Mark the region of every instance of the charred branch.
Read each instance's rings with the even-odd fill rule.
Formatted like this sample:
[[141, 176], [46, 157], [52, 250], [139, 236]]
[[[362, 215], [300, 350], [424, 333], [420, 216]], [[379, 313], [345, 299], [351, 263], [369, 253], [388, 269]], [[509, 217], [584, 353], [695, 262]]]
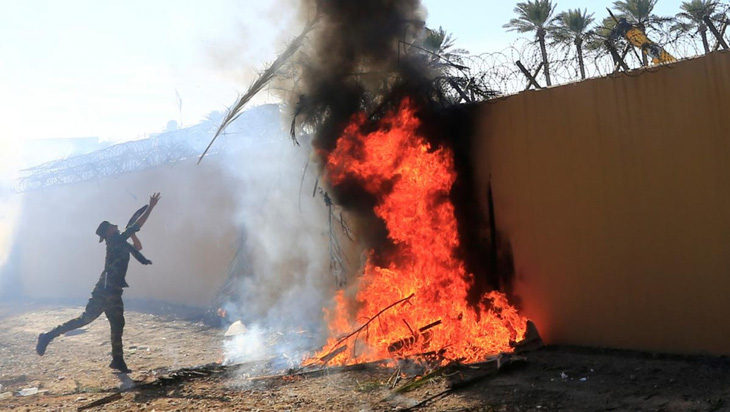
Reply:
[[408, 383], [403, 385], [394, 391], [396, 393], [403, 393], [414, 390], [420, 387], [424, 384], [427, 383], [437, 377], [441, 376], [451, 365], [447, 365], [435, 369], [435, 370], [421, 377], [419, 377]]
[[314, 377], [334, 374], [360, 370], [366, 370], [372, 368], [384, 366], [386, 364], [391, 360], [385, 359], [376, 361], [351, 365], [332, 367], [320, 368], [312, 370], [292, 372], [281, 374], [268, 375], [251, 377], [248, 380], [253, 382], [258, 381], [281, 380], [303, 377]]
[[357, 329], [347, 335], [343, 337], [334, 345], [334, 349], [329, 353], [321, 358], [319, 360], [326, 358], [331, 354], [337, 351], [341, 351], [338, 347], [344, 342], [351, 337], [356, 335], [368, 326], [371, 322], [379, 317], [383, 313], [389, 309], [399, 304], [408, 301], [414, 296], [413, 292], [412, 294], [389, 305], [385, 308], [380, 311]]
[[[418, 332], [411, 330], [411, 336], [406, 337], [390, 344], [388, 347], [388, 351], [392, 353], [410, 349], [418, 342], [420, 341], [424, 348], [431, 341], [432, 333], [428, 330], [442, 323], [443, 321], [439, 320], [418, 329]], [[409, 329], [411, 329], [407, 322], [406, 323]]]
[[122, 394], [119, 392], [117, 392], [97, 400], [81, 406], [77, 408], [77, 411], [80, 411], [88, 409], [107, 404], [122, 398]]
[[325, 365], [331, 360], [339, 354], [343, 352], [347, 349], [347, 345], [342, 345], [344, 346], [341, 346], [335, 350], [320, 358], [320, 361]]
[[[527, 359], [524, 357], [505, 354], [501, 354], [495, 358], [483, 363], [470, 365], [462, 365], [454, 364], [440, 370], [432, 376], [427, 375], [429, 380], [439, 376], [448, 376], [450, 383], [449, 388], [425, 399], [417, 404], [402, 410], [407, 411], [411, 411], [420, 408], [444, 398], [452, 393], [481, 381], [486, 378], [494, 376], [501, 371], [505, 370], [508, 366], [525, 363]], [[466, 378], [464, 376], [466, 372], [471, 372], [477, 371], [476, 375]], [[423, 379], [427, 378], [425, 375]]]

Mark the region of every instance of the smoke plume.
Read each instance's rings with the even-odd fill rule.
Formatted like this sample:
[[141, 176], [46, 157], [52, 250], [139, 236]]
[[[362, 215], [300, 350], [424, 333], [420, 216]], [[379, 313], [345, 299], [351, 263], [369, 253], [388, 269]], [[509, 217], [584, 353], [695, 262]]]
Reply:
[[303, 122], [316, 123], [316, 137], [313, 143], [317, 149], [331, 150], [345, 122], [356, 112], [367, 109], [367, 105], [382, 103], [394, 83], [408, 68], [407, 50], [409, 43], [424, 27], [424, 11], [418, 0], [383, 0], [360, 2], [341, 0], [320, 1], [306, 0], [302, 4], [308, 18], [318, 18], [317, 29], [311, 36], [311, 48], [305, 50], [294, 60], [300, 72], [294, 92], [289, 95], [290, 107], [296, 108], [296, 114]]
[[[435, 146], [449, 146], [456, 155], [458, 177], [451, 194], [459, 222], [460, 250], [470, 272], [476, 275], [477, 282], [470, 294], [470, 301], [476, 302], [485, 291], [501, 287], [504, 283], [497, 276], [494, 262], [486, 262], [491, 251], [488, 225], [476, 208], [475, 194], [473, 187], [469, 144], [474, 110], [434, 104], [440, 91], [433, 80], [443, 75], [444, 62], [424, 44], [431, 32], [425, 26], [426, 10], [418, 0], [380, 0], [376, 1], [313, 0], [302, 2], [307, 20], [317, 19], [317, 27], [310, 37], [310, 42], [293, 61], [299, 71], [296, 86], [288, 96], [295, 120], [314, 132], [312, 143], [321, 171], [327, 157], [334, 148], [345, 127], [356, 113], [365, 112], [370, 120], [375, 120], [400, 104], [401, 99], [407, 96], [418, 106], [424, 125], [419, 132]], [[356, 259], [363, 251], [374, 249], [374, 257], [391, 246], [383, 222], [373, 214], [374, 198], [355, 183], [346, 181], [334, 187], [325, 187], [334, 202], [346, 211], [347, 220], [356, 234], [358, 244], [350, 259]]]
[[5, 298], [13, 294], [11, 279], [13, 269], [13, 265], [11, 261], [11, 253], [16, 230], [17, 217], [20, 212], [20, 200], [18, 195], [13, 191], [13, 182], [16, 176], [16, 172], [20, 166], [20, 150], [18, 145], [6, 142], [0, 142], [0, 298]]

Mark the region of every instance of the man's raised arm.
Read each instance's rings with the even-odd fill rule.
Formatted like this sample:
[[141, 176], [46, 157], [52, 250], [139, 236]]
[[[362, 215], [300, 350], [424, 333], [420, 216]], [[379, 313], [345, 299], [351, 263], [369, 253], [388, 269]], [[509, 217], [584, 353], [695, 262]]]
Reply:
[[140, 240], [138, 238], [135, 233], [133, 233], [129, 236], [132, 240], [134, 248], [138, 251], [141, 251], [143, 247]]
[[149, 206], [141, 216], [136, 220], [135, 224], [140, 229], [146, 221], [150, 214], [152, 210], [156, 205], [160, 198], [160, 193], [158, 192], [153, 194], [150, 198]]

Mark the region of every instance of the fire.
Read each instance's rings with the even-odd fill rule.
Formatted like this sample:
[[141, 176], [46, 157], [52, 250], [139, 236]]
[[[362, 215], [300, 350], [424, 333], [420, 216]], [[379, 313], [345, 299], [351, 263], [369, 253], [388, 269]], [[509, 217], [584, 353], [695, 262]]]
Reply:
[[[386, 265], [378, 266], [368, 257], [354, 302], [349, 301], [341, 291], [337, 296], [335, 309], [328, 313], [331, 336], [342, 336], [356, 330], [347, 340], [332, 337], [316, 358], [324, 358], [331, 364], [351, 364], [439, 351], [444, 358], [459, 359], [468, 362], [480, 361], [495, 353], [512, 351], [509, 342], [523, 338], [527, 322], [499, 291], [484, 295], [478, 309], [467, 304], [467, 293], [473, 282], [473, 275], [467, 272], [463, 262], [454, 254], [459, 245], [454, 207], [448, 196], [456, 177], [451, 149], [433, 148], [417, 132], [419, 122], [412, 104], [405, 98], [397, 112], [389, 112], [372, 132], [360, 132], [367, 119], [362, 114], [350, 122], [327, 161], [326, 168], [330, 184], [336, 187], [346, 179], [354, 179], [370, 193], [377, 196], [375, 214], [384, 221], [390, 238], [396, 249]], [[358, 307], [354, 318], [347, 308]]]

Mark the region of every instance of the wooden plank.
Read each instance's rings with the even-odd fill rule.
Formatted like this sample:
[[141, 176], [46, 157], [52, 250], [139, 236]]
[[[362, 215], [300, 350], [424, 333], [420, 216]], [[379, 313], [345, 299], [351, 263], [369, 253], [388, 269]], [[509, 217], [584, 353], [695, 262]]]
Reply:
[[534, 74], [531, 74], [519, 60], [515, 62], [515, 63], [522, 72], [528, 79], [528, 87], [524, 90], [528, 90], [532, 85], [537, 89], [543, 89], [537, 82], [535, 78], [542, 68], [544, 63], [540, 63]]

